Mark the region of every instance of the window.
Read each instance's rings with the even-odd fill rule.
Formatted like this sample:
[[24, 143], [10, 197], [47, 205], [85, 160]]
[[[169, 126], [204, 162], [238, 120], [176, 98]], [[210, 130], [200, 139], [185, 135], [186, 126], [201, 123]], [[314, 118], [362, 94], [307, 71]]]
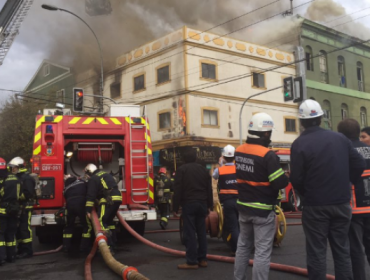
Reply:
[[343, 57], [342, 56], [338, 56], [338, 68], [339, 82], [339, 86], [342, 87], [346, 87], [345, 69], [345, 62]]
[[361, 128], [363, 128], [367, 126], [367, 112], [365, 107], [361, 107], [360, 110], [360, 122]]
[[324, 114], [323, 117], [323, 127], [326, 129], [331, 130], [331, 109], [330, 102], [328, 100], [324, 100], [323, 102], [323, 106], [322, 106]]
[[157, 85], [170, 81], [170, 65], [168, 64], [166, 65], [159, 66], [156, 70], [157, 70]]
[[218, 109], [204, 108], [203, 107], [202, 114], [202, 118], [203, 122], [202, 125], [209, 126], [218, 126]]
[[65, 90], [63, 89], [62, 89], [56, 92], [56, 102], [63, 103], [64, 103], [65, 94]]
[[348, 108], [348, 107], [344, 102], [341, 106], [341, 114], [342, 120], [347, 119], [349, 115]]
[[328, 83], [327, 59], [327, 55], [324, 51], [320, 51], [319, 53], [319, 57], [320, 71], [321, 82], [326, 83]]
[[50, 65], [49, 64], [45, 64], [43, 67], [43, 72], [44, 76], [48, 76], [50, 73]]
[[111, 98], [119, 98], [121, 95], [120, 91], [121, 83], [119, 82], [115, 82], [110, 85], [110, 94]]
[[297, 122], [295, 118], [289, 117], [284, 117], [285, 121], [285, 132], [296, 133], [297, 131]]
[[139, 75], [135, 75], [133, 79], [134, 87], [133, 85], [134, 91], [135, 92], [145, 90], [145, 74], [137, 74]]
[[262, 74], [253, 72], [252, 77], [252, 87], [257, 88], [266, 88], [265, 85], [265, 74]]
[[202, 62], [201, 60], [201, 78], [209, 80], [217, 80], [217, 72], [216, 74], [217, 68], [217, 64], [212, 62]]
[[313, 57], [312, 48], [310, 46], [306, 46], [305, 51], [306, 64], [306, 68], [308, 71], [312, 71], [314, 70], [313, 66], [313, 62], [312, 55]]
[[357, 74], [358, 86], [358, 90], [360, 91], [364, 91], [364, 81], [363, 76], [364, 78], [363, 71], [363, 66], [361, 62], [357, 62]]
[[159, 129], [157, 130], [163, 130], [171, 128], [171, 113], [169, 111], [165, 111], [167, 112], [158, 113], [158, 119]]

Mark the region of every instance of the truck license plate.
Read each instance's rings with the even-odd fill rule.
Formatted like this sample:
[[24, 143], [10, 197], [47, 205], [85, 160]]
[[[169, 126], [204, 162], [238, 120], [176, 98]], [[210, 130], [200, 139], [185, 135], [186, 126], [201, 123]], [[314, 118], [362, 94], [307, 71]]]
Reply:
[[42, 167], [42, 171], [61, 171], [62, 169], [62, 165], [60, 164], [43, 164]]

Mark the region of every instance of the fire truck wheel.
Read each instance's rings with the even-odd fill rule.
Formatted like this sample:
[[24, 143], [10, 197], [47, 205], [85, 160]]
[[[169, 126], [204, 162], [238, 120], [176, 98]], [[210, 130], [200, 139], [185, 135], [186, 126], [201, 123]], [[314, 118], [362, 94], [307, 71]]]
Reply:
[[295, 200], [294, 197], [292, 189], [289, 193], [289, 206], [291, 210], [291, 211], [295, 211], [295, 201], [296, 199], [297, 207], [298, 211], [301, 211], [302, 209], [301, 196], [300, 198], [299, 194], [295, 193]]

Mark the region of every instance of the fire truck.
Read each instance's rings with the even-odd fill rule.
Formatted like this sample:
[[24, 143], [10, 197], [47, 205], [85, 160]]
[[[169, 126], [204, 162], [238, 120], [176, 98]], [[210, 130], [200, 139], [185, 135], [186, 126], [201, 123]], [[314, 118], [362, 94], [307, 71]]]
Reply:
[[116, 180], [119, 189], [122, 193], [123, 201], [118, 214], [125, 218], [139, 233], [143, 234], [146, 220], [153, 220], [157, 219], [155, 208], [150, 207], [154, 204], [153, 170], [152, 149], [149, 123], [146, 116], [140, 116], [140, 107], [136, 105], [114, 105], [110, 107], [109, 117], [95, 116], [73, 116], [65, 112], [45, 109], [46, 115], [37, 115], [34, 136], [32, 164], [32, 172], [36, 178], [37, 184], [36, 191], [39, 205], [34, 207], [31, 223], [32, 226], [36, 226], [36, 234], [40, 242], [44, 243], [62, 234], [62, 227], [55, 222], [55, 213], [66, 204], [63, 197], [64, 181], [64, 176], [68, 174], [79, 177], [84, 177], [84, 167], [89, 163], [94, 163], [101, 169], [113, 175]]

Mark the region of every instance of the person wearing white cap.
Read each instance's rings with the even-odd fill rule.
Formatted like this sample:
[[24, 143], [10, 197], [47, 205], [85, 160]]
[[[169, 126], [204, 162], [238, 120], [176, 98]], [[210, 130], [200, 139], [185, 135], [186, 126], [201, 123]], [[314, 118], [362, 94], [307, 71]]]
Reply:
[[306, 246], [308, 277], [313, 280], [326, 280], [326, 262], [327, 242], [329, 241], [333, 256], [335, 269], [335, 279], [348, 280], [353, 279], [348, 237], [348, 233], [352, 214], [350, 204], [351, 195], [350, 190], [350, 182], [355, 183], [359, 180], [365, 168], [365, 162], [362, 157], [353, 147], [352, 143], [342, 134], [320, 128], [321, 119], [324, 113], [319, 103], [308, 98], [299, 106], [299, 116], [301, 124], [305, 129], [302, 133], [293, 143], [291, 147], [291, 167], [290, 180], [295, 190], [303, 196], [303, 205], [302, 222], [306, 240]]

